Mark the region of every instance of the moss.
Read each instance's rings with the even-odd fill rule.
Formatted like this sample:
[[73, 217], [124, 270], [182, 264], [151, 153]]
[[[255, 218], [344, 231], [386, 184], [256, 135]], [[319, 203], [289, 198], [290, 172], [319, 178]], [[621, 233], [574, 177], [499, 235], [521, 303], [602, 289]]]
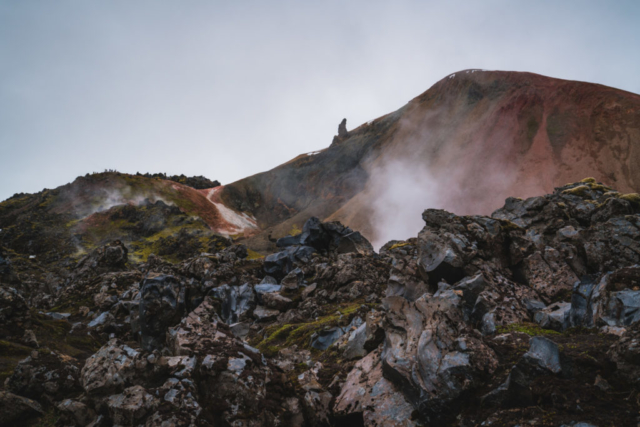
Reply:
[[408, 246], [412, 245], [408, 242], [400, 242], [393, 245], [388, 249], [391, 250], [402, 247]]
[[[296, 345], [300, 348], [313, 350], [310, 345], [311, 341], [311, 337], [314, 333], [324, 329], [336, 326], [342, 323], [346, 326], [350, 317], [358, 311], [362, 306], [362, 302], [359, 302], [336, 307], [334, 314], [321, 317], [312, 322], [295, 324], [275, 325], [266, 329], [264, 336], [265, 337], [262, 341], [256, 340], [251, 343], [265, 353], [274, 354], [280, 349], [290, 347]], [[376, 305], [367, 303], [367, 307], [372, 307]]]
[[513, 222], [509, 220], [500, 220], [500, 223], [502, 231], [507, 232], [517, 230], [522, 230], [522, 228]]
[[591, 189], [588, 185], [580, 185], [563, 191], [562, 190], [562, 194], [573, 195], [581, 197], [590, 197], [589, 193]]
[[259, 254], [259, 253], [247, 248], [248, 255], [247, 259], [249, 260], [253, 260], [260, 259], [264, 258], [264, 255]]
[[302, 233], [302, 230], [295, 224], [293, 224], [291, 230], [289, 231], [289, 235], [294, 236], [296, 236]]
[[619, 196], [620, 199], [625, 200], [629, 202], [636, 207], [640, 207], [640, 195], [637, 193], [627, 193], [629, 194], [624, 194]]
[[561, 335], [558, 331], [543, 329], [538, 325], [534, 323], [525, 322], [523, 323], [515, 323], [503, 326], [499, 326], [497, 329], [498, 334], [513, 332], [517, 332], [524, 333], [530, 336], [549, 335]]
[[581, 180], [580, 182], [585, 183], [590, 183], [595, 184], [597, 182], [595, 178], [591, 177], [589, 177]]

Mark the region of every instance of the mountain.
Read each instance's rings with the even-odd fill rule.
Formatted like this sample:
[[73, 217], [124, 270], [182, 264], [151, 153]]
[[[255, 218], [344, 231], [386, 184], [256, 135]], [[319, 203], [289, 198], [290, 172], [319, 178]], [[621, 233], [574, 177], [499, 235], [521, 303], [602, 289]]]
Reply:
[[379, 246], [392, 238], [409, 237], [420, 229], [419, 214], [426, 207], [444, 208], [460, 214], [489, 213], [500, 206], [507, 196], [525, 197], [551, 191], [554, 187], [590, 176], [626, 192], [640, 190], [640, 108], [640, 95], [596, 84], [556, 79], [530, 73], [475, 70], [465, 70], [445, 77], [399, 110], [353, 129], [344, 136], [336, 136], [330, 147], [315, 153], [303, 154], [276, 168], [224, 186], [220, 198], [230, 206], [254, 216], [265, 233], [257, 235], [248, 243], [263, 251], [270, 246], [264, 235], [282, 236], [311, 216], [340, 221], [359, 230]]

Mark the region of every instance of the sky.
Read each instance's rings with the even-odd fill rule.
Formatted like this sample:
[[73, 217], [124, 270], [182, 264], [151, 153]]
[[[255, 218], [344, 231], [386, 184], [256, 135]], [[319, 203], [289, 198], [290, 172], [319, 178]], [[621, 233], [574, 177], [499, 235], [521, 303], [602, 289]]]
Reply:
[[400, 108], [446, 75], [468, 68], [528, 71], [559, 78], [595, 82], [640, 94], [640, 1], [522, 1], [518, 0], [420, 1], [185, 1], [48, 1], [0, 0], [0, 201], [20, 192], [35, 192], [69, 183], [80, 175], [112, 168], [122, 172], [164, 172], [170, 174], [202, 175], [225, 184], [270, 169], [300, 154], [328, 147], [343, 117], [349, 129]]

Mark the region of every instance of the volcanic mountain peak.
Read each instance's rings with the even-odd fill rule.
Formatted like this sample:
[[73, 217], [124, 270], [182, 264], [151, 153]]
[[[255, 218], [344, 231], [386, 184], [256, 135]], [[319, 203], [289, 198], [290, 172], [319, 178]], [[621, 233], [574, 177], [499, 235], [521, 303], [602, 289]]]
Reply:
[[[524, 197], [550, 191], [555, 187], [590, 175], [624, 191], [640, 188], [640, 169], [634, 166], [640, 162], [640, 95], [596, 84], [556, 79], [526, 72], [463, 70], [447, 76], [397, 111], [362, 125], [336, 138], [329, 148], [314, 156], [302, 155], [272, 170], [227, 185], [220, 196], [227, 204], [254, 215], [261, 227], [276, 235], [284, 233], [294, 225], [298, 227], [310, 216], [342, 221], [360, 230], [379, 246], [391, 238], [412, 235], [420, 226], [417, 219], [424, 206], [447, 208], [457, 213], [490, 213], [509, 195]], [[264, 251], [269, 245], [263, 235], [257, 235], [249, 243]]]

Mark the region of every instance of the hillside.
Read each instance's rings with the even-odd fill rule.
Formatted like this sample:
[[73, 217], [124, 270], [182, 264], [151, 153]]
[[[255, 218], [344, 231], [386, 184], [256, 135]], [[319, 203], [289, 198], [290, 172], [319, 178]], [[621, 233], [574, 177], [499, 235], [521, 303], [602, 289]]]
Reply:
[[54, 262], [66, 257], [76, 258], [115, 239], [119, 239], [131, 246], [133, 260], [144, 262], [150, 253], [167, 256], [175, 261], [204, 252], [212, 251], [222, 242], [231, 243], [225, 238], [244, 236], [258, 231], [254, 220], [245, 214], [233, 211], [219, 202], [217, 194], [223, 187], [197, 189], [171, 180], [145, 176], [106, 172], [77, 178], [73, 183], [35, 194], [18, 194], [0, 204], [0, 244], [24, 257], [28, 256], [45, 263]]
[[408, 237], [419, 230], [419, 214], [424, 207], [446, 208], [459, 214], [492, 212], [509, 196], [525, 197], [551, 191], [554, 187], [590, 176], [624, 191], [637, 191], [640, 187], [640, 168], [634, 167], [640, 160], [640, 96], [602, 85], [556, 79], [530, 73], [474, 70], [465, 70], [446, 77], [402, 108], [352, 130], [343, 138], [336, 137], [330, 147], [317, 153], [302, 155], [272, 170], [226, 185], [220, 197], [229, 205], [253, 215], [266, 233], [256, 236], [250, 243], [263, 250], [269, 246], [264, 234], [284, 235], [295, 225], [299, 228], [309, 216], [341, 221], [361, 231], [379, 246], [391, 238]]

